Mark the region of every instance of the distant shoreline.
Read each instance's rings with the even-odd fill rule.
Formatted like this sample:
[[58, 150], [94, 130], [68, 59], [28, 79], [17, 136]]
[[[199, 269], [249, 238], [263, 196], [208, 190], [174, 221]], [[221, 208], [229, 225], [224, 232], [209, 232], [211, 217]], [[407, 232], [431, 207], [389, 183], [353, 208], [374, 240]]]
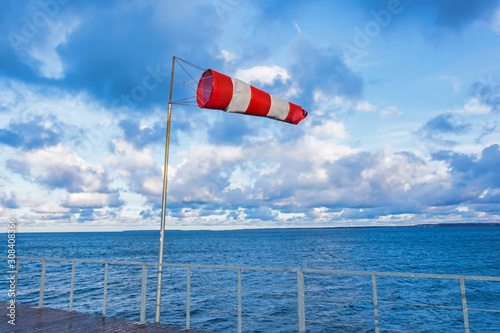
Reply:
[[[298, 230], [343, 229], [375, 229], [398, 228], [440, 228], [463, 227], [500, 227], [500, 223], [438, 223], [434, 224], [399, 225], [395, 226], [349, 226], [327, 227], [286, 227], [278, 228], [274, 227], [270, 228], [249, 228], [227, 229], [223, 230], [211, 229], [184, 230], [178, 229], [167, 229], [166, 232], [178, 232], [201, 231], [219, 232], [220, 231], [241, 231], [245, 230], [252, 231], [261, 231], [284, 230]], [[146, 229], [144, 230], [133, 230], [111, 231], [42, 231], [16, 232], [25, 234], [32, 233], [114, 233], [119, 232], [123, 233], [146, 232], [159, 232], [159, 229]], [[6, 232], [0, 232], [0, 234], [6, 234]]]

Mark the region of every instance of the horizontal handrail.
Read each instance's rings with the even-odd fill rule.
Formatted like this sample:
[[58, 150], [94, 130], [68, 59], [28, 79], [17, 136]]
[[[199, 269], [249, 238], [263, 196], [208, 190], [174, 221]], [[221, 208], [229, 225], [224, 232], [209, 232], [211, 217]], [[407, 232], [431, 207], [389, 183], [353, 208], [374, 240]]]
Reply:
[[[199, 264], [182, 264], [164, 263], [160, 265], [164, 267], [203, 268], [211, 269], [242, 270], [263, 271], [296, 272], [301, 271], [305, 273], [317, 273], [322, 274], [345, 275], [381, 276], [396, 277], [423, 278], [439, 279], [443, 279], [492, 281], [496, 281], [500, 282], [500, 277], [482, 276], [457, 275], [443, 274], [409, 273], [388, 272], [368, 271], [327, 270], [323, 269], [293, 268], [260, 267], [242, 266], [205, 265]], [[24, 260], [40, 261], [44, 260], [49, 261], [72, 262], [89, 263], [116, 265], [159, 266], [159, 263], [130, 262], [120, 261], [87, 260], [79, 259], [42, 258], [31, 257], [17, 257], [17, 259]], [[0, 256], [0, 258], [9, 258], [5, 256]]]

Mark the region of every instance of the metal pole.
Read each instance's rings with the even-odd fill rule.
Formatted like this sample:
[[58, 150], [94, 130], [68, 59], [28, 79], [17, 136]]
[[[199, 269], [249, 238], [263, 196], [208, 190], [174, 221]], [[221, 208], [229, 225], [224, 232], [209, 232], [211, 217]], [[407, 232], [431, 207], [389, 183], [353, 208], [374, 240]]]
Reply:
[[191, 309], [190, 309], [191, 289], [191, 268], [192, 267], [188, 266], [187, 271], [187, 281], [186, 300], [186, 329], [189, 330], [190, 328], [190, 313]]
[[70, 294], [69, 312], [72, 312], [73, 303], [74, 293], [75, 272], [75, 267], [76, 263], [74, 260], [72, 263], [71, 285]]
[[141, 300], [140, 319], [140, 323], [145, 323], [146, 321], [146, 308], [147, 288], [147, 265], [143, 263], [142, 269], [142, 273], [141, 294]]
[[464, 322], [464, 327], [465, 333], [469, 333], [470, 331], [469, 327], [468, 312], [466, 297], [465, 284], [464, 280], [462, 277], [460, 280], [461, 293], [462, 303], [463, 314]]
[[238, 287], [238, 317], [237, 332], [240, 333], [242, 332], [242, 289], [241, 272], [241, 268], [238, 268], [237, 289]]
[[170, 90], [168, 109], [168, 118], [167, 123], [166, 142], [165, 155], [163, 184], [162, 205], [161, 220], [160, 237], [159, 260], [157, 283], [156, 305], [155, 312], [155, 322], [160, 322], [161, 300], [162, 272], [163, 267], [162, 266], [163, 261], [164, 243], [165, 219], [165, 211], [167, 191], [167, 180], [169, 144], [170, 128], [171, 119], [172, 99], [173, 81], [174, 75], [175, 57], [174, 55], [172, 62], [172, 70]]
[[43, 306], [44, 291], [45, 283], [46, 266], [46, 262], [45, 258], [42, 262], [42, 267], [40, 283], [39, 303], [39, 308], [42, 308]]
[[107, 262], [105, 263], [104, 274], [103, 295], [103, 300], [102, 317], [106, 317], [107, 291], [108, 273], [108, 264]]
[[378, 333], [380, 332], [379, 321], [378, 302], [377, 291], [376, 276], [372, 274], [372, 284], [373, 302], [374, 316], [375, 332]]
[[299, 331], [300, 333], [304, 333], [306, 332], [305, 309], [305, 303], [304, 280], [304, 271], [299, 269], [297, 272], [297, 282], [298, 310], [298, 315]]

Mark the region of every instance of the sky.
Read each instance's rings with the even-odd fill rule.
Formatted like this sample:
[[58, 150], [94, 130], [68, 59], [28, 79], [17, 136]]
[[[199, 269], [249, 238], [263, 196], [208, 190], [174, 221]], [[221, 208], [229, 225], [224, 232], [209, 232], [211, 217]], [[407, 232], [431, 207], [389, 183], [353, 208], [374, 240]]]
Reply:
[[[19, 232], [158, 230], [160, 223], [165, 139], [172, 61], [174, 55], [204, 69], [210, 68], [239, 79], [303, 107], [310, 114], [298, 126], [274, 120], [174, 104], [172, 109], [166, 218], [166, 229], [221, 229], [303, 227], [392, 226], [431, 223], [500, 222], [500, 1], [449, 0], [303, 1], [226, 0], [204, 1], [94, 1], [60, 0], [0, 1], [0, 218], [16, 218]], [[203, 73], [181, 61], [174, 66], [173, 101], [192, 95], [183, 67], [194, 77]]]

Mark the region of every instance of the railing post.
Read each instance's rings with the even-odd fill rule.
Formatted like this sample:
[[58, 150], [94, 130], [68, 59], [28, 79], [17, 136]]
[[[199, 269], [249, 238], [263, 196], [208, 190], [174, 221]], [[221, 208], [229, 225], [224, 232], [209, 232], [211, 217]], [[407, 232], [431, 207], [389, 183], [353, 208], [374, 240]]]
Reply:
[[297, 272], [297, 288], [298, 294], [297, 292], [298, 300], [298, 317], [299, 329], [299, 333], [305, 333], [306, 331], [305, 312], [305, 306], [304, 283], [304, 273], [300, 268]]
[[146, 319], [146, 303], [147, 283], [147, 265], [143, 263], [142, 268], [142, 274], [141, 295], [141, 304], [140, 317], [140, 321], [141, 323], [145, 323]]
[[106, 305], [107, 289], [108, 271], [108, 263], [105, 263], [104, 274], [103, 294], [103, 303], [102, 316], [105, 317], [106, 315]]
[[38, 307], [41, 308], [43, 307], [44, 287], [45, 283], [46, 262], [46, 259], [42, 261], [42, 266], [40, 284], [39, 303]]
[[238, 296], [237, 294], [238, 300], [238, 325], [237, 332], [240, 333], [242, 332], [242, 293], [241, 274], [241, 268], [238, 268], [238, 273], [237, 284]]
[[375, 328], [375, 332], [378, 333], [380, 332], [379, 323], [378, 303], [377, 292], [376, 276], [374, 275], [372, 275], [372, 284], [373, 300], [374, 318]]
[[462, 303], [463, 315], [464, 323], [464, 327], [465, 333], [469, 333], [470, 332], [469, 325], [468, 314], [466, 297], [465, 286], [465, 282], [463, 278], [461, 278], [460, 281], [461, 295]]
[[186, 329], [190, 329], [190, 295], [191, 275], [191, 268], [189, 265], [187, 268], [187, 277], [186, 300]]
[[74, 294], [74, 290], [75, 272], [75, 267], [76, 263], [77, 262], [73, 261], [72, 266], [71, 282], [70, 293], [69, 311], [70, 312], [72, 312], [73, 300]]

